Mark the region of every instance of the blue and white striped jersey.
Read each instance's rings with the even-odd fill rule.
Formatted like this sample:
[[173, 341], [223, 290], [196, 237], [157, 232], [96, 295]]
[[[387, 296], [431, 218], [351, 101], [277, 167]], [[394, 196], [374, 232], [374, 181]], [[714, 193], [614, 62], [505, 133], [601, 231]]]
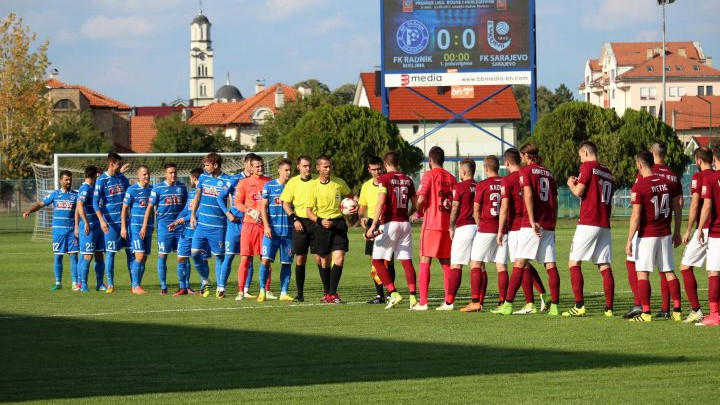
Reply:
[[[143, 187], [136, 183], [129, 187], [126, 192], [123, 202], [123, 206], [128, 206], [130, 209], [130, 229], [134, 231], [139, 231], [142, 227], [150, 196], [153, 188], [150, 185]], [[148, 226], [148, 230], [152, 230], [154, 224], [149, 220]]]
[[274, 235], [281, 236], [291, 236], [290, 223], [289, 217], [282, 207], [282, 201], [280, 197], [286, 185], [278, 183], [277, 179], [273, 179], [265, 184], [262, 191], [262, 198], [269, 200], [268, 209], [268, 215], [270, 224]]
[[168, 185], [166, 180], [154, 186], [151, 192], [149, 203], [155, 207], [158, 227], [166, 230], [168, 225], [175, 221], [187, 202], [188, 195], [186, 186], [180, 182], [176, 182], [172, 185]]
[[130, 186], [128, 179], [122, 174], [118, 173], [113, 176], [108, 175], [107, 172], [99, 176], [96, 182], [93, 200], [93, 208], [100, 211], [105, 221], [109, 224], [121, 224], [121, 215], [122, 205], [125, 193]]
[[248, 176], [243, 172], [231, 176], [230, 178], [229, 186], [227, 190], [223, 190], [217, 197], [219, 206], [222, 208], [223, 214], [227, 214], [228, 211], [227, 206], [227, 197], [230, 196], [230, 207], [229, 211], [236, 217], [236, 223], [241, 223], [245, 214], [234, 207], [234, 198], [236, 191], [238, 182]]
[[176, 229], [182, 229], [183, 236], [187, 238], [192, 238], [194, 234], [194, 228], [190, 228], [190, 223], [191, 205], [194, 199], [197, 192], [197, 187], [188, 192], [188, 197], [186, 205], [183, 209], [179, 214], [177, 218], [178, 219], [182, 217], [185, 221], [185, 224]]
[[227, 198], [218, 201], [218, 197], [222, 192], [230, 187], [230, 176], [224, 173], [217, 177], [205, 172], [199, 176], [197, 188], [201, 191], [200, 205], [196, 211], [196, 218], [199, 224], [212, 227], [226, 227], [226, 220], [225, 211], [220, 207], [227, 204]]
[[44, 206], [53, 205], [52, 231], [54, 235], [62, 235], [74, 232], [75, 222], [74, 218], [77, 199], [77, 192], [73, 190], [65, 191], [59, 189], [51, 192], [42, 202]]
[[[91, 228], [97, 225], [98, 222], [96, 214], [93, 207], [93, 195], [94, 191], [92, 186], [85, 181], [80, 187], [78, 191], [78, 196], [77, 198], [78, 204], [83, 204], [88, 223]], [[81, 222], [82, 225], [82, 219], [83, 218], [79, 217]]]

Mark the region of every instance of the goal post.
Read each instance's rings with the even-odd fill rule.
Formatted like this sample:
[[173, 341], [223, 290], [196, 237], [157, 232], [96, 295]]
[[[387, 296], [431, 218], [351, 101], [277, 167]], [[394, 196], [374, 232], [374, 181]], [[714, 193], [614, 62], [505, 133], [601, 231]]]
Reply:
[[[87, 166], [95, 165], [104, 173], [107, 163], [107, 154], [101, 153], [88, 153], [86, 154], [55, 154], [51, 166], [33, 164], [36, 183], [37, 199], [41, 200], [54, 190], [59, 188], [60, 173], [64, 170], [70, 171], [73, 175], [72, 189], [78, 189], [84, 180], [84, 171]], [[137, 168], [141, 165], [147, 165], [151, 173], [150, 183], [154, 185], [164, 181], [164, 166], [171, 162], [177, 164], [178, 180], [188, 185], [190, 171], [197, 167], [202, 168], [202, 160], [208, 153], [126, 153], [121, 155], [124, 162], [130, 166], [125, 174], [132, 184], [137, 178]], [[33, 240], [38, 241], [47, 241], [51, 239], [52, 233], [52, 209], [46, 208], [39, 211], [36, 219]], [[225, 173], [232, 174], [241, 172], [244, 168], [244, 158], [250, 152], [220, 152], [223, 159], [222, 169]], [[276, 174], [278, 161], [287, 157], [287, 152], [252, 152], [263, 158], [265, 174], [273, 178]]]

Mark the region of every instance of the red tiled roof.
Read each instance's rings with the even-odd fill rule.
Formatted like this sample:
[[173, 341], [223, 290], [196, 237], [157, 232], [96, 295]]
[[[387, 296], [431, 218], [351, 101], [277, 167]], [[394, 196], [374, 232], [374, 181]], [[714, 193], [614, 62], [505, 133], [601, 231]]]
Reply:
[[106, 96], [98, 92], [81, 85], [77, 85], [67, 84], [53, 78], [52, 78], [47, 81], [47, 86], [52, 89], [66, 88], [67, 89], [77, 89], [88, 99], [91, 106], [94, 107], [107, 107], [125, 110], [132, 109], [129, 105]]
[[[715, 77], [720, 81], [720, 70], [705, 65], [696, 60], [674, 54], [668, 54], [666, 57], [665, 66], [670, 68], [666, 73], [667, 78], [678, 77]], [[662, 56], [658, 55], [651, 59], [647, 60], [636, 67], [617, 77], [622, 78], [637, 78], [662, 77]]]
[[145, 106], [143, 107], [135, 107], [135, 116], [152, 116], [158, 118], [165, 117], [174, 113], [179, 113], [183, 111], [187, 107], [179, 106]]
[[130, 120], [130, 147], [134, 153], [144, 153], [151, 152], [152, 148], [152, 141], [155, 137], [157, 133], [157, 130], [154, 116], [145, 115], [147, 116], [133, 116]]
[[222, 126], [232, 124], [251, 124], [253, 115], [258, 108], [267, 107], [275, 114], [278, 110], [275, 104], [275, 98], [276, 90], [281, 87], [284, 94], [284, 99], [286, 102], [297, 98], [298, 94], [297, 90], [291, 87], [281, 83], [276, 83], [257, 94], [238, 102], [217, 103], [212, 103], [195, 112], [188, 122], [193, 125], [216, 126]]
[[591, 71], [598, 72], [602, 71], [602, 67], [600, 66], [599, 59], [590, 59], [589, 62]]
[[[618, 66], [636, 66], [642, 63], [648, 59], [648, 49], [662, 49], [662, 42], [610, 42]], [[697, 60], [701, 59], [693, 42], [689, 41], [683, 41], [681, 42], [667, 42], [666, 46], [668, 53], [680, 55], [680, 49], [684, 49], [687, 58]]]
[[684, 96], [678, 101], [668, 101], [666, 104], [667, 113], [666, 114], [666, 122], [672, 125], [673, 121], [673, 110], [675, 117], [675, 130], [688, 130], [710, 127], [710, 105], [702, 99], [712, 102], [712, 125], [714, 129], [720, 127], [720, 96], [703, 96], [702, 98], [697, 96]]
[[[423, 119], [444, 121], [454, 117], [451, 114], [425, 99], [407, 88], [400, 87], [389, 89], [389, 95], [390, 113], [388, 118], [392, 121], [418, 121]], [[512, 89], [508, 88], [466, 114], [465, 118], [476, 121], [516, 120], [522, 118]], [[474, 99], [464, 99], [452, 98], [450, 90], [442, 94], [438, 94], [436, 87], [420, 87], [414, 88], [417, 92], [435, 101], [457, 113], [462, 111], [502, 88], [504, 86], [474, 86]], [[380, 96], [375, 94], [375, 73], [361, 73], [361, 79], [372, 109], [378, 111], [382, 110]]]

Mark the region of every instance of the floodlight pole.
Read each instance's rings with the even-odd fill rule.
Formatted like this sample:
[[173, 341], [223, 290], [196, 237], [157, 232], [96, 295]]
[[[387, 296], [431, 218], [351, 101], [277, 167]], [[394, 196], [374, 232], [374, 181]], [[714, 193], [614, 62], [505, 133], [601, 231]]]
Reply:
[[536, 0], [530, 0], [530, 9], [531, 41], [530, 48], [531, 70], [530, 99], [530, 135], [532, 135], [538, 119], [537, 100], [537, 63], [536, 40], [536, 15], [535, 11], [536, 5]]
[[662, 102], [661, 107], [662, 113], [660, 119], [664, 122], [666, 122], [665, 116], [666, 114], [666, 13], [665, 9], [667, 4], [672, 4], [676, 0], [657, 0], [658, 4], [662, 7], [662, 71]]

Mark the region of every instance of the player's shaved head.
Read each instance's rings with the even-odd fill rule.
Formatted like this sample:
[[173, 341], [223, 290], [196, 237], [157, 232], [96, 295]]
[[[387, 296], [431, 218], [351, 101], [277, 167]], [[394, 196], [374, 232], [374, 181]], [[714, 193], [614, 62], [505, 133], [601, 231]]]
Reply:
[[701, 147], [697, 149], [696, 149], [693, 154], [695, 159], [699, 160], [707, 164], [711, 164], [713, 159], [713, 153], [709, 148], [705, 147]]
[[84, 178], [89, 179], [95, 179], [97, 176], [99, 169], [95, 166], [94, 165], [90, 165], [85, 168], [84, 173]]
[[658, 156], [658, 157], [663, 159], [666, 157], [667, 149], [667, 145], [663, 142], [654, 142], [651, 146], [651, 151], [653, 155]]
[[249, 153], [245, 155], [244, 159], [244, 163], [255, 161], [259, 161], [258, 160], [262, 161], [262, 157], [254, 153]]
[[72, 173], [70, 171], [66, 170], [62, 170], [60, 173], [60, 176], [61, 178], [64, 177], [72, 178]]
[[112, 152], [108, 154], [107, 159], [108, 163], [113, 163], [122, 162], [123, 160], [123, 158], [118, 154], [114, 152]]
[[284, 158], [278, 162], [278, 167], [285, 165], [292, 167], [292, 163], [290, 159]]
[[515, 148], [509, 148], [504, 152], [503, 157], [505, 161], [512, 165], [520, 165], [521, 160], [519, 151]]
[[493, 173], [497, 174], [499, 171], [500, 164], [498, 158], [494, 155], [490, 155], [485, 157], [483, 164], [485, 169], [490, 172]]
[[323, 154], [323, 155], [318, 156], [316, 159], [316, 165], [321, 163], [322, 162], [331, 162], [331, 158], [328, 156]]
[[465, 159], [460, 162], [460, 167], [464, 169], [470, 176], [470, 177], [474, 177], [476, 170], [476, 164], [474, 160], [470, 159]]
[[195, 179], [199, 178], [199, 176], [203, 173], [203, 169], [198, 167], [191, 169], [190, 172], [190, 176]]
[[647, 168], [651, 168], [654, 164], [654, 160], [653, 155], [651, 152], [647, 151], [642, 151], [636, 155], [636, 161], [643, 167]]
[[296, 164], [300, 164], [303, 161], [305, 161], [309, 163], [312, 162], [312, 158], [310, 156], [306, 155], [301, 155], [297, 157]]
[[584, 150], [589, 154], [593, 156], [597, 155], [597, 148], [595, 144], [593, 142], [589, 141], [585, 141], [579, 144], [579, 150]]
[[433, 146], [428, 153], [428, 159], [433, 163], [441, 167], [444, 163], [445, 156], [444, 151], [441, 147], [437, 146]]
[[399, 157], [397, 153], [393, 151], [389, 151], [384, 155], [384, 159], [383, 159], [386, 164], [393, 167], [398, 167], [399, 163]]

